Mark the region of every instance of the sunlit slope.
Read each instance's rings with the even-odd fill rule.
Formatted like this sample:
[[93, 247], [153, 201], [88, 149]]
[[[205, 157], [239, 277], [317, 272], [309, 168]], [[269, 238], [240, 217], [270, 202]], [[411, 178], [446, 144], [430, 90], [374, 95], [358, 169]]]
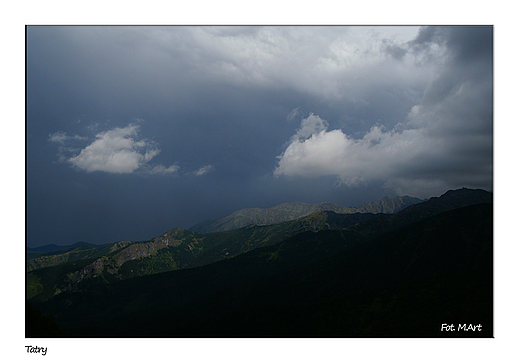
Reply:
[[80, 246], [68, 251], [38, 258], [28, 261], [28, 279], [27, 286], [28, 298], [44, 300], [67, 291], [79, 291], [97, 283], [105, 284], [124, 279], [205, 265], [224, 259], [228, 259], [259, 247], [273, 245], [301, 232], [328, 229], [338, 229], [381, 216], [374, 214], [356, 214], [341, 215], [331, 212], [319, 212], [296, 220], [268, 226], [250, 226], [230, 231], [204, 234], [177, 228], [169, 231], [158, 237], [146, 242], [123, 241], [97, 248]]

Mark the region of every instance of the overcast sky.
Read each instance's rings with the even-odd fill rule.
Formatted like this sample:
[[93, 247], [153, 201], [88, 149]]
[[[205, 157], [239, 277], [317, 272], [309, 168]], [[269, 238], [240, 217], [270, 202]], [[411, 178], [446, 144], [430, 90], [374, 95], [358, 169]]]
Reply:
[[139, 27], [62, 27], [28, 26], [27, 31], [27, 245], [66, 244], [82, 241], [99, 244], [125, 240], [148, 240], [176, 227], [188, 228], [205, 219], [221, 217], [238, 209], [253, 207], [268, 208], [284, 202], [329, 202], [345, 206], [356, 206], [388, 196], [405, 195], [428, 198], [459, 187], [493, 189], [493, 29], [489, 27]]

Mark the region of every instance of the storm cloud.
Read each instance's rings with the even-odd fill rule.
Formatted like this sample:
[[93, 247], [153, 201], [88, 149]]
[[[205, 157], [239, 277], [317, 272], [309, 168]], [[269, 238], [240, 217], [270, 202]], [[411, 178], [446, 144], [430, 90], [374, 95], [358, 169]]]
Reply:
[[374, 180], [384, 181], [385, 185], [399, 193], [412, 193], [423, 197], [436, 192], [464, 186], [491, 189], [492, 160], [492, 39], [489, 30], [479, 28], [474, 31], [462, 28], [422, 28], [414, 40], [402, 46], [402, 53], [408, 53], [417, 62], [427, 61], [443, 64], [425, 88], [424, 95], [401, 122], [388, 130], [383, 124], [377, 123], [359, 137], [347, 134], [339, 129], [327, 131], [328, 122], [312, 114], [303, 120], [300, 129], [293, 135], [291, 143], [279, 157], [279, 162], [274, 171], [274, 175], [313, 177], [325, 175], [336, 175], [340, 183], [354, 186]]
[[427, 198], [457, 187], [493, 189], [493, 28], [484, 26], [437, 27], [251, 26], [28, 26], [27, 33], [27, 208], [28, 244], [88, 242], [107, 243], [122, 239], [140, 240], [154, 237], [174, 227], [189, 227], [205, 219], [221, 217], [238, 209], [252, 207], [266, 208], [285, 202], [329, 202], [352, 207], [388, 196], [405, 195]]

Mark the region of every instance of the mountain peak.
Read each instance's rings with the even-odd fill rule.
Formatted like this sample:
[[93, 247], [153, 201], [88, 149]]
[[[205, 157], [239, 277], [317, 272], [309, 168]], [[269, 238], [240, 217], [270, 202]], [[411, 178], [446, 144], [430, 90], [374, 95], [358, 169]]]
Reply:
[[407, 196], [399, 196], [392, 198], [386, 196], [379, 201], [365, 204], [358, 208], [358, 211], [362, 213], [378, 213], [393, 214], [413, 204], [419, 203], [425, 201], [418, 198]]

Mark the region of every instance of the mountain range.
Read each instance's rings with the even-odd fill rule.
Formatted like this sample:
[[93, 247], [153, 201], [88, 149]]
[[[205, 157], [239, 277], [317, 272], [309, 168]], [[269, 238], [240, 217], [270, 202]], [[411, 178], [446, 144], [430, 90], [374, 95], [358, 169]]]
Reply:
[[341, 214], [364, 213], [394, 213], [410, 205], [424, 201], [418, 198], [406, 196], [399, 196], [394, 198], [385, 197], [379, 201], [365, 204], [357, 208], [340, 206], [330, 203], [317, 203], [311, 204], [299, 202], [284, 203], [268, 209], [254, 208], [241, 209], [218, 219], [212, 219], [201, 222], [188, 229], [201, 233], [218, 232], [241, 228], [252, 224], [257, 225], [265, 225], [274, 224], [296, 219], [320, 211], [331, 211]]
[[[294, 235], [307, 231], [316, 231], [324, 229], [340, 229], [381, 216], [381, 214], [355, 213], [342, 215], [328, 212], [319, 212], [294, 220], [267, 226], [257, 226], [253, 225], [230, 231], [204, 234], [179, 228], [175, 228], [147, 242], [122, 241], [98, 247], [82, 244], [68, 250], [49, 252], [42, 256], [36, 255], [28, 257], [27, 265], [29, 294], [29, 299], [38, 294], [38, 299], [44, 299], [66, 291], [77, 290], [79, 285], [89, 280], [100, 279], [107, 281], [114, 281], [163, 272], [188, 268], [204, 265], [224, 259], [228, 259], [257, 248], [277, 244]], [[45, 275], [61, 276], [54, 278], [48, 284]]]
[[[148, 242], [120, 242], [95, 249], [84, 247], [85, 256], [80, 258], [81, 246], [68, 251], [68, 260], [45, 267], [27, 266], [27, 336], [71, 336], [238, 337], [364, 337], [423, 337], [440, 336], [491, 337], [493, 333], [493, 243], [492, 194], [482, 190], [458, 189], [405, 208], [394, 214], [353, 213], [341, 214], [331, 211], [321, 211], [286, 222], [261, 226], [253, 225], [223, 232], [201, 233], [176, 228]], [[441, 324], [446, 322], [480, 324], [484, 327], [481, 331], [440, 332]]]
[[[305, 225], [293, 225], [295, 220], [319, 211], [331, 211], [342, 214], [349, 214], [338, 228], [346, 227], [350, 223], [354, 224], [373, 217], [379, 213], [393, 213], [407, 206], [422, 201], [416, 198], [406, 196], [391, 198], [386, 197], [379, 201], [366, 204], [358, 208], [343, 207], [329, 203], [308, 204], [299, 202], [282, 204], [268, 209], [252, 208], [239, 210], [224, 217], [199, 223], [188, 231], [181, 228], [177, 228], [147, 242], [122, 241], [106, 245], [96, 245], [80, 242], [67, 246], [48, 245], [36, 248], [27, 248], [27, 271], [88, 258], [101, 258], [82, 268], [82, 276], [97, 274], [100, 266], [111, 266], [111, 270], [115, 275], [126, 262], [140, 258], [148, 258], [149, 265], [156, 265], [155, 260], [160, 256], [153, 256], [158, 251], [168, 247], [171, 257], [162, 250], [160, 255], [162, 268], [154, 267], [154, 271], [164, 271], [195, 266], [216, 261], [223, 256], [231, 257], [257, 247], [279, 242], [293, 234], [307, 230]], [[276, 226], [272, 228], [261, 228], [254, 230], [255, 237], [252, 243], [247, 242], [252, 229], [244, 231], [245, 235], [234, 236], [235, 240], [241, 241], [239, 249], [226, 249], [221, 253], [211, 249], [220, 244], [216, 239], [229, 239], [228, 235], [201, 236], [193, 232], [204, 233], [235, 230], [248, 226], [265, 226], [279, 224], [285, 222], [292, 222], [287, 225]], [[135, 269], [128, 268], [129, 264], [124, 265], [123, 271], [132, 271], [125, 277], [132, 277], [142, 274], [147, 274], [150, 268], [141, 266]], [[107, 252], [114, 253], [121, 248], [121, 251], [111, 258], [104, 257]], [[204, 251], [199, 254], [199, 241], [204, 240]], [[267, 234], [262, 240], [258, 238], [259, 233]], [[187, 260], [182, 257], [187, 250]], [[279, 230], [284, 230], [283, 234], [277, 235]], [[316, 226], [307, 226], [316, 230]]]

